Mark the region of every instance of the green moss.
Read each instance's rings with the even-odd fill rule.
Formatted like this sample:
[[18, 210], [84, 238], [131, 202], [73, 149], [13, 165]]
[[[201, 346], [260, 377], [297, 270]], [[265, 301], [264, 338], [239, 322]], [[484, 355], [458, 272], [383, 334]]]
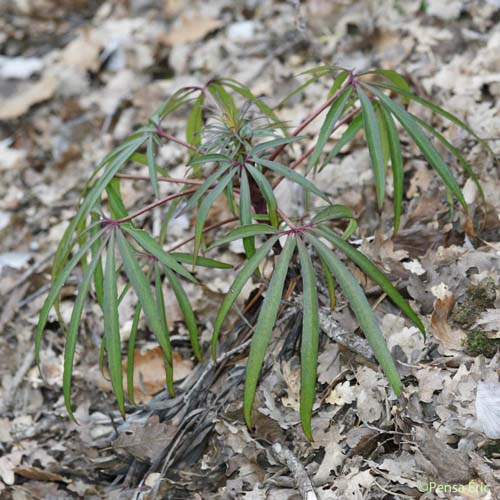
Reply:
[[488, 458], [496, 458], [500, 456], [500, 441], [496, 441], [489, 444], [484, 448], [485, 456]]
[[472, 325], [483, 311], [494, 306], [496, 295], [496, 288], [494, 280], [491, 277], [484, 280], [479, 285], [470, 285], [467, 289], [467, 291], [462, 303], [455, 305], [451, 317], [454, 322], [466, 327]]
[[500, 339], [492, 339], [488, 337], [485, 333], [478, 329], [474, 329], [468, 332], [466, 342], [466, 350], [468, 354], [474, 356], [483, 355], [486, 357], [491, 358], [495, 355], [498, 350], [500, 346]]

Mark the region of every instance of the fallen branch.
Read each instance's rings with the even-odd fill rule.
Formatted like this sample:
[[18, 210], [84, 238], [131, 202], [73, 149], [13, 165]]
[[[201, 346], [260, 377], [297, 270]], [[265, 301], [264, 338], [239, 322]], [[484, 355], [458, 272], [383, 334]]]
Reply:
[[310, 479], [305, 469], [297, 457], [292, 452], [290, 449], [284, 446], [279, 443], [275, 443], [271, 449], [276, 459], [281, 463], [287, 466], [293, 477], [298, 490], [304, 500], [318, 500], [318, 499]]

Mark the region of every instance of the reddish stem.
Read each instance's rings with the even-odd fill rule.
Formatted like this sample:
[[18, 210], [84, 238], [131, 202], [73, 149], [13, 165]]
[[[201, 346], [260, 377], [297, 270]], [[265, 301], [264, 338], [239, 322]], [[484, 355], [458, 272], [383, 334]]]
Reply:
[[184, 147], [193, 151], [197, 152], [197, 148], [194, 146], [180, 139], [179, 139], [165, 131], [158, 126], [156, 130], [156, 132], [158, 136], [169, 140], [183, 146]]
[[198, 188], [192, 188], [187, 190], [176, 193], [156, 201], [144, 207], [138, 211], [128, 216], [114, 221], [117, 224], [121, 224], [129, 221], [153, 209], [166, 203], [171, 200], [188, 195], [192, 194], [196, 192]]
[[[204, 181], [203, 180], [187, 179], [166, 177], [162, 176], [158, 176], [157, 178], [159, 182], [163, 182], [180, 184], [193, 185], [202, 185]], [[116, 174], [115, 177], [123, 179], [132, 180], [149, 180], [152, 178], [149, 176], [136, 175], [126, 174]]]
[[[297, 168], [300, 164], [312, 154], [316, 146], [312, 146], [296, 160], [291, 164], [289, 168], [293, 169]], [[338, 128], [342, 125], [351, 120], [359, 111], [359, 109], [354, 109], [340, 120], [339, 120], [335, 126], [332, 130], [332, 133]], [[272, 187], [273, 189], [277, 187], [281, 182], [284, 178], [283, 176], [279, 177], [273, 182]]]
[[[337, 99], [339, 95], [351, 85], [354, 81], [354, 76], [351, 72], [349, 76], [343, 85], [324, 103], [314, 111], [292, 132], [291, 136], [296, 136], [310, 124], [314, 120], [327, 108]], [[275, 149], [270, 158], [271, 161], [275, 159], [283, 150], [287, 146], [284, 144]]]
[[[231, 222], [237, 221], [239, 217], [232, 217], [211, 225], [203, 229], [203, 233], [207, 232], [211, 230], [222, 226]], [[171, 252], [181, 247], [186, 244], [195, 239], [195, 236], [192, 236], [178, 243], [169, 249], [168, 248], [168, 252]]]

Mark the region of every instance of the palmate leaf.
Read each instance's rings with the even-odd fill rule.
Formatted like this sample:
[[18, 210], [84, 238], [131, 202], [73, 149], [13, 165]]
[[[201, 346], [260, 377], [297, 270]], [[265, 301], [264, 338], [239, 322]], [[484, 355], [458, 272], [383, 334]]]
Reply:
[[[247, 173], [245, 169], [242, 169], [240, 179], [240, 196], [239, 217], [241, 226], [250, 225], [252, 224], [252, 207], [250, 190]], [[247, 259], [251, 258], [255, 251], [255, 238], [251, 236], [243, 238], [243, 245]]]
[[[198, 256], [196, 263], [197, 266], [212, 268], [223, 269], [232, 269], [234, 265], [206, 257]], [[180, 262], [192, 265], [194, 264], [194, 258], [192, 254], [183, 252], [171, 252], [170, 256], [174, 258], [179, 262]]]
[[233, 79], [226, 78], [218, 80], [221, 85], [230, 88], [253, 104], [278, 127], [279, 127], [285, 136], [287, 133], [286, 128], [281, 125], [281, 122], [271, 107], [268, 106], [264, 101], [253, 94], [248, 87]]
[[173, 290], [180, 308], [185, 320], [194, 354], [198, 361], [202, 361], [202, 356], [198, 338], [198, 330], [194, 313], [190, 303], [188, 297], [175, 273], [168, 267], [164, 266], [164, 272]]
[[331, 220], [347, 218], [350, 219], [354, 219], [355, 217], [353, 212], [351, 208], [344, 205], [334, 204], [336, 205], [330, 205], [323, 207], [318, 207], [318, 213], [312, 218], [311, 222], [316, 223], [323, 222]]
[[195, 237], [194, 242], [194, 248], [193, 253], [194, 259], [193, 268], [196, 264], [196, 263], [200, 248], [203, 234], [203, 228], [208, 215], [209, 210], [215, 201], [224, 190], [233, 177], [237, 173], [237, 168], [234, 168], [220, 180], [219, 180], [217, 184], [210, 192], [201, 204], [197, 212], [194, 234]]
[[193, 283], [197, 283], [197, 280], [180, 264], [177, 261], [173, 256], [163, 250], [153, 237], [150, 236], [146, 231], [137, 229], [130, 227], [124, 227], [123, 229], [147, 252], [152, 255], [157, 259], [165, 266], [170, 268], [177, 273]]
[[[71, 418], [76, 422], [71, 405], [71, 385], [72, 379], [74, 358], [78, 333], [85, 300], [88, 294], [94, 273], [101, 261], [101, 255], [107, 243], [107, 237], [104, 240], [95, 251], [78, 290], [77, 296], [74, 304], [67, 332], [64, 354], [63, 383], [63, 391], [65, 406]], [[39, 357], [39, 344], [36, 349], [36, 356]]]
[[276, 319], [281, 301], [283, 289], [288, 270], [289, 264], [295, 249], [296, 243], [296, 238], [288, 236], [285, 245], [276, 265], [260, 311], [253, 335], [247, 363], [244, 394], [244, 401], [243, 405], [244, 413], [244, 417], [248, 427], [251, 428], [251, 411], [260, 372], [267, 348]]
[[224, 321], [232, 306], [236, 300], [244, 286], [258, 267], [260, 263], [268, 254], [278, 239], [280, 235], [274, 235], [261, 246], [251, 258], [243, 266], [233, 282], [220, 307], [214, 323], [211, 345], [212, 356], [215, 361], [217, 355], [217, 343]]
[[302, 426], [305, 434], [308, 439], [312, 440], [311, 418], [314, 401], [316, 381], [319, 336], [318, 297], [315, 277], [312, 262], [308, 252], [304, 244], [299, 237], [297, 243], [300, 259], [301, 271], [303, 286], [303, 313], [301, 347], [301, 380], [300, 411]]
[[208, 249], [209, 250], [218, 246], [229, 243], [236, 240], [253, 237], [261, 235], [276, 234], [277, 230], [273, 227], [266, 224], [251, 224], [247, 225], [241, 226], [231, 231], [225, 236], [214, 242]]
[[278, 227], [277, 202], [274, 193], [273, 189], [270, 183], [262, 172], [252, 165], [246, 162], [245, 167], [248, 171], [259, 188], [266, 202], [268, 210], [269, 216], [269, 220], [272, 226], [276, 228]]
[[458, 149], [454, 146], [439, 132], [433, 127], [415, 115], [410, 113], [410, 115], [418, 124], [424, 128], [435, 137], [453, 154], [463, 167], [466, 172], [476, 185], [481, 196], [484, 201], [485, 197], [484, 192], [478, 177], [474, 171], [472, 167]]
[[320, 131], [316, 145], [310, 157], [309, 157], [307, 170], [309, 170], [316, 166], [319, 160], [321, 154], [338, 120], [342, 114], [352, 92], [352, 86], [347, 87], [331, 105]]
[[361, 114], [355, 116], [334, 147], [327, 155], [319, 171], [323, 169], [326, 164], [330, 163], [332, 159], [336, 156], [345, 145], [350, 142], [361, 129], [363, 125], [363, 118]]
[[[50, 310], [56, 301], [63, 286], [73, 270], [78, 264], [84, 255], [90, 250], [92, 246], [104, 233], [106, 229], [101, 229], [98, 233], [90, 237], [88, 241], [80, 248], [62, 270], [58, 273], [53, 281], [48, 295], [44, 303], [40, 312], [35, 337], [35, 358], [37, 365], [39, 365], [40, 359], [40, 350], [42, 337], [48, 318]], [[93, 277], [90, 274], [90, 279]]]
[[468, 213], [468, 208], [460, 188], [457, 182], [451, 173], [446, 164], [430, 141], [417, 123], [411, 116], [411, 115], [383, 93], [375, 87], [368, 85], [364, 85], [378, 98], [382, 106], [395, 116], [414, 141], [430, 164], [442, 179], [445, 184], [455, 196], [463, 207], [466, 213]]
[[143, 273], [132, 248], [121, 231], [117, 231], [117, 242], [119, 251], [125, 272], [141, 304], [144, 314], [149, 325], [159, 344], [168, 363], [172, 364], [172, 355], [169, 342], [167, 341], [163, 323], [156, 303], [151, 292], [149, 280]]
[[331, 230], [325, 226], [317, 226], [314, 230], [316, 234], [320, 235], [326, 239], [341, 251], [365, 273], [378, 284], [399, 309], [419, 328], [423, 335], [425, 335], [425, 328], [421, 320], [406, 301], [392, 284], [388, 278], [364, 255], [338, 236]]
[[128, 342], [127, 355], [127, 384], [128, 396], [130, 403], [135, 405], [134, 386], [134, 372], [135, 350], [136, 340], [142, 308], [139, 301], [136, 305], [131, 328]]
[[108, 185], [119, 170], [125, 164], [135, 151], [141, 147], [145, 140], [145, 136], [139, 136], [132, 140], [117, 154], [111, 155], [107, 163], [99, 167], [99, 169], [106, 168], [101, 176], [85, 195], [77, 213], [70, 223], [65, 231], [57, 249], [53, 264], [52, 277], [52, 281], [54, 282], [64, 266], [72, 247], [72, 237], [75, 230], [88, 215], [97, 202]]
[[[170, 340], [170, 333], [166, 313], [160, 270], [159, 266], [156, 263], [154, 267], [155, 281], [155, 298], [162, 326], [163, 336], [164, 334], [163, 340], [168, 347], [168, 353], [172, 352]], [[166, 383], [168, 391], [172, 397], [175, 393], [174, 389], [173, 370], [173, 363], [170, 353], [170, 359], [164, 354], [166, 376]]]
[[115, 228], [111, 233], [107, 253], [104, 277], [103, 309], [104, 317], [104, 337], [108, 361], [109, 372], [112, 386], [118, 405], [121, 415], [125, 415], [123, 382], [121, 358], [121, 343], [119, 327], [118, 306], [117, 279], [115, 263]]
[[147, 158], [148, 170], [152, 185], [155, 196], [158, 197], [159, 195], [159, 189], [157, 172], [154, 155], [154, 143], [153, 138], [154, 137], [150, 136], [147, 141], [147, 150], [146, 154]]
[[277, 173], [290, 181], [300, 185], [307, 191], [310, 191], [326, 201], [329, 201], [328, 196], [318, 188], [310, 181], [290, 168], [276, 162], [257, 157], [253, 157], [255, 163], [265, 167]]
[[405, 98], [405, 100], [411, 100], [416, 102], [429, 109], [435, 113], [445, 118], [474, 137], [493, 157], [495, 154], [487, 142], [483, 139], [469, 126], [463, 121], [456, 116], [434, 103], [398, 86], [391, 85], [380, 82], [371, 82], [371, 85], [377, 87], [389, 90], [399, 94]]
[[404, 182], [403, 160], [401, 150], [398, 131], [391, 114], [387, 111], [385, 107], [380, 107], [386, 126], [393, 177], [394, 204], [394, 227], [393, 234], [395, 235], [399, 228], [402, 209]]
[[263, 152], [274, 149], [282, 145], [287, 145], [291, 143], [298, 142], [304, 139], [304, 136], [293, 136], [291, 137], [283, 137], [260, 143], [252, 147], [248, 152], [249, 156], [258, 155]]
[[374, 109], [370, 99], [364, 91], [358, 85], [357, 90], [361, 106], [366, 139], [368, 146], [369, 153], [375, 177], [377, 200], [377, 205], [380, 211], [382, 209], [385, 192], [385, 164], [383, 156], [381, 137], [379, 128]]
[[[194, 103], [188, 118], [186, 130], [186, 142], [197, 148], [201, 145], [202, 138], [203, 118], [203, 106], [205, 98], [205, 94], [201, 92]], [[189, 150], [189, 154], [194, 157], [198, 156], [198, 153]]]
[[401, 392], [401, 381], [398, 372], [379, 326], [376, 318], [360, 286], [354, 277], [347, 268], [335, 254], [318, 239], [306, 233], [305, 236], [318, 252], [325, 261], [344, 293], [359, 323], [360, 327], [364, 333], [370, 345], [375, 356], [385, 373], [396, 395], [399, 396]]

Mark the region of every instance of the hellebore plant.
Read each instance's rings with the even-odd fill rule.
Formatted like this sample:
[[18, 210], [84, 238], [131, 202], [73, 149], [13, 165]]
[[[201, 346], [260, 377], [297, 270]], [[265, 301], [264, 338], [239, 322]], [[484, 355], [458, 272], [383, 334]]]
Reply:
[[[162, 285], [166, 279], [182, 311], [195, 358], [202, 360], [196, 318], [183, 285], [184, 280], [198, 283], [192, 272], [198, 266], [232, 269], [231, 266], [205, 256], [213, 247], [242, 239], [246, 258], [221, 304], [213, 328], [211, 354], [216, 360], [218, 343], [227, 316], [245, 284], [253, 276], [259, 276], [259, 266], [273, 254], [275, 263], [254, 330], [247, 364], [244, 397], [244, 418], [251, 427], [251, 409], [265, 353], [278, 315], [290, 263], [296, 259], [301, 269], [303, 308], [300, 415], [304, 432], [311, 440], [311, 416], [315, 392], [319, 334], [318, 305], [314, 259], [322, 270], [334, 308], [336, 286], [343, 292], [396, 395], [401, 394], [401, 380], [375, 316], [361, 287], [339, 256], [339, 252], [377, 283], [404, 315], [426, 334], [421, 320], [380, 269], [347, 241], [358, 227], [351, 207], [336, 204], [307, 175], [330, 166], [341, 149], [363, 129], [375, 178], [377, 206], [383, 208], [388, 167], [392, 169], [394, 218], [394, 233], [398, 231], [403, 203], [404, 165], [399, 137], [400, 130], [410, 137], [445, 185], [452, 204], [455, 196], [467, 215], [468, 208], [458, 183], [428, 136], [432, 136], [454, 155], [482, 192], [475, 174], [461, 153], [437, 130], [408, 111], [405, 105], [412, 100], [460, 127], [485, 144], [465, 123], [435, 104], [413, 94], [404, 78], [394, 71], [377, 70], [359, 74], [337, 66], [321, 66], [306, 72], [308, 79], [286, 99], [320, 79], [329, 82], [330, 89], [323, 103], [292, 131], [279, 121], [274, 109], [252, 94], [247, 87], [231, 79], [212, 80], [203, 87], [184, 87], [169, 98], [151, 118], [148, 124], [135, 131], [100, 162], [82, 194], [80, 206], [61, 240], [53, 264], [51, 290], [42, 308], [36, 334], [36, 357], [38, 363], [41, 340], [52, 306], [58, 314], [59, 292], [77, 265], [84, 270], [66, 333], [63, 382], [64, 401], [69, 414], [73, 417], [70, 397], [75, 349], [85, 301], [92, 287], [104, 318], [102, 360], [106, 354], [109, 374], [120, 412], [125, 415], [125, 394], [122, 373], [122, 349], [117, 306], [132, 288], [138, 298], [128, 345], [128, 399], [133, 403], [133, 359], [139, 320], [143, 314], [162, 351], [166, 370], [166, 385], [170, 394], [174, 393], [172, 353]], [[274, 191], [284, 178], [300, 186], [309, 197], [317, 197], [324, 204], [313, 209], [309, 203], [301, 217], [287, 216], [279, 206]], [[158, 149], [167, 140], [183, 146], [190, 153], [190, 175], [184, 179], [173, 178], [155, 162]], [[133, 213], [128, 212], [120, 193], [120, 182], [130, 180], [150, 180], [156, 200]], [[169, 221], [179, 213], [197, 212], [192, 237], [166, 251], [164, 244]], [[291, 162], [286, 150], [290, 144], [304, 142], [301, 132], [325, 111], [325, 117], [315, 144]], [[139, 217], [158, 207], [165, 207], [159, 239], [140, 227]], [[189, 108], [184, 141], [168, 132], [168, 117], [184, 108]], [[226, 198], [233, 216], [207, 227], [211, 207], [221, 195]], [[207, 249], [204, 235], [227, 225], [233, 228]], [[128, 175], [123, 170], [131, 163], [147, 165], [149, 176]], [[159, 183], [174, 183], [180, 186], [176, 194], [159, 198]], [[344, 124], [345, 131], [329, 151], [331, 134]], [[192, 253], [176, 252], [177, 248], [193, 240]], [[345, 219], [343, 234], [338, 234], [331, 222]], [[117, 289], [118, 273], [128, 280], [122, 291]]]

